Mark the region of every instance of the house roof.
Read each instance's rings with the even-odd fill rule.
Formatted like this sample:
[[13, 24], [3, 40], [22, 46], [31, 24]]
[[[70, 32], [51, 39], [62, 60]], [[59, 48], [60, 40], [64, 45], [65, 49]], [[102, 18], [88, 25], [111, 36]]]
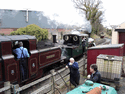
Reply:
[[115, 31], [120, 32], [125, 32], [125, 29], [115, 29]]

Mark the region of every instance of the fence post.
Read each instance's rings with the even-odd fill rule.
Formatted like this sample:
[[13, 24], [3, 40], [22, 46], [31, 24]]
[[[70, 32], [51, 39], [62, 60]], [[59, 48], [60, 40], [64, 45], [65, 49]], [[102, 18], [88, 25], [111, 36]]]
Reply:
[[52, 82], [53, 84], [52, 89], [52, 94], [55, 94], [55, 79], [54, 74], [55, 70], [54, 69], [49, 72], [52, 74]]
[[19, 88], [19, 84], [15, 84], [17, 85], [13, 85], [13, 94], [21, 94], [15, 90]]
[[85, 65], [86, 58], [84, 54], [83, 56], [83, 76], [85, 76], [85, 67], [86, 63]]
[[[9, 81], [5, 82], [4, 83], [4, 87], [10, 86], [10, 88], [11, 88], [11, 85]], [[4, 94], [11, 94], [11, 90], [12, 89], [8, 89], [9, 90], [4, 91]]]

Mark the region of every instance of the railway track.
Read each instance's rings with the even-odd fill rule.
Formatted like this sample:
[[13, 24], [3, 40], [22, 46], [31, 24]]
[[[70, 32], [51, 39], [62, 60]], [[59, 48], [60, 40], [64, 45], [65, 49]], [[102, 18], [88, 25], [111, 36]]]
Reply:
[[[57, 63], [47, 67], [44, 69], [44, 73], [43, 77], [49, 75], [50, 73], [51, 75], [50, 70], [55, 69], [53, 70], [57, 71], [65, 67], [66, 65], [66, 63], [62, 62], [61, 63]], [[78, 56], [80, 57], [75, 58], [75, 61], [78, 62], [82, 61], [83, 59], [83, 55]]]

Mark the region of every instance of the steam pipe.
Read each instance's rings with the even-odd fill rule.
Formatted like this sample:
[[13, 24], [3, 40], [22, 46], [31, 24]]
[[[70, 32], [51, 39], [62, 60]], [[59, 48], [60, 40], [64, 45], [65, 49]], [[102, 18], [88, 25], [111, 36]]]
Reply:
[[56, 35], [53, 35], [53, 43], [56, 43]]
[[27, 8], [26, 15], [26, 22], [28, 22], [28, 10]]

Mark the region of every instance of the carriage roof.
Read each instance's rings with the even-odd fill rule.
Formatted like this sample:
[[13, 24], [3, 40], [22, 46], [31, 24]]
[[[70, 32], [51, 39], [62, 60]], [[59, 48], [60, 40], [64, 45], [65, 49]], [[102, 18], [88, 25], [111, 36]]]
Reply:
[[100, 45], [93, 47], [87, 48], [90, 49], [100, 49], [113, 48], [118, 48], [124, 46], [124, 44], [112, 44], [108, 45]]
[[27, 35], [13, 35], [11, 36], [0, 36], [0, 41], [10, 41], [23, 40], [36, 39], [36, 37], [35, 36]]

